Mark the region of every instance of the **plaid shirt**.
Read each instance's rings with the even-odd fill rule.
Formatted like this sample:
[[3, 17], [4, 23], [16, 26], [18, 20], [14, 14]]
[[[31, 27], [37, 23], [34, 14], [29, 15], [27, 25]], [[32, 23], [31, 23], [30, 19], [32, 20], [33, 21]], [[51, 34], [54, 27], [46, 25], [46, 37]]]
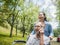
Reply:
[[[31, 34], [26, 44], [27, 45], [40, 45], [40, 39], [36, 38], [36, 34], [32, 35]], [[44, 37], [44, 45], [48, 45], [50, 41], [50, 38], [45, 36]]]

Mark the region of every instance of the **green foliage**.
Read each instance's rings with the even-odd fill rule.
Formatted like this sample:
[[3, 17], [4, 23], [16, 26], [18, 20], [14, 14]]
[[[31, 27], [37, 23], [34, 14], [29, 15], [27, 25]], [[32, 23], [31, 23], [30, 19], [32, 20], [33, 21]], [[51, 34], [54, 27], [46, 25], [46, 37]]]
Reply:
[[[26, 3], [22, 0], [23, 3], [19, 4], [21, 3], [18, 3], [19, 5], [20, 10], [18, 14], [19, 16], [20, 14], [19, 18], [20, 22], [19, 20], [20, 25], [21, 26], [19, 26], [21, 30], [23, 33], [28, 32], [29, 32], [33, 29], [33, 25], [35, 21], [36, 21], [38, 16], [38, 13], [39, 9], [38, 11], [39, 8], [31, 2], [30, 2], [26, 4], [24, 4]], [[27, 6], [27, 4], [28, 4], [28, 5]]]
[[60, 29], [56, 29], [55, 31], [54, 29], [54, 35], [56, 38], [59, 34], [60, 36]]
[[58, 27], [56, 31], [55, 32], [56, 36], [60, 34], [60, 0], [56, 0], [57, 10], [57, 15], [56, 19], [58, 20]]
[[[3, 23], [8, 22], [8, 23], [11, 27], [11, 35], [12, 33], [13, 27], [16, 27], [17, 25], [17, 30], [19, 27], [21, 31], [25, 33], [26, 32], [31, 32], [29, 31], [33, 29], [33, 25], [34, 23], [37, 19], [38, 15], [39, 7], [38, 7], [32, 3], [33, 2], [29, 0], [27, 3], [26, 0], [8, 0], [10, 1], [6, 0], [2, 0], [0, 1], [2, 4], [0, 8], [0, 15], [4, 15], [2, 16], [0, 16], [0, 20], [1, 18], [0, 23]], [[2, 22], [2, 20], [3, 20], [3, 21]]]
[[58, 31], [56, 30], [54, 30], [54, 36], [57, 37], [58, 35]]
[[57, 5], [57, 19], [60, 20], [60, 0], [58, 0], [56, 1]]

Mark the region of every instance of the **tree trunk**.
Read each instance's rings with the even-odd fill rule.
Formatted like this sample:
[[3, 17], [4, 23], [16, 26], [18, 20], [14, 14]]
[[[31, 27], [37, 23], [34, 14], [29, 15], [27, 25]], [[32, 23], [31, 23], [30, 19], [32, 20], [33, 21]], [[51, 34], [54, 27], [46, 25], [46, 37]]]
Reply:
[[11, 29], [10, 33], [10, 37], [12, 37], [13, 28], [14, 24], [14, 15], [13, 13], [12, 18]]
[[21, 37], [24, 37], [25, 33], [25, 28], [23, 24], [23, 36]]
[[22, 30], [23, 34], [22, 37], [24, 37], [25, 33], [25, 26], [24, 28], [25, 24], [25, 16], [23, 16], [22, 24], [23, 26], [23, 30], [22, 28], [23, 32]]
[[16, 26], [16, 37], [17, 35], [17, 24]]
[[13, 25], [11, 25], [10, 37], [12, 37], [13, 27]]

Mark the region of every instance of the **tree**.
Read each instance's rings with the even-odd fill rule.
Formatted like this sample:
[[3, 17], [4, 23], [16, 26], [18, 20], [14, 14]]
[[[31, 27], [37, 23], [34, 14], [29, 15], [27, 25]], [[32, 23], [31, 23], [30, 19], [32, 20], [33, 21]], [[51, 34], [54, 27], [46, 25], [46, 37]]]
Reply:
[[8, 0], [10, 1], [6, 0], [4, 0], [2, 1], [3, 5], [1, 6], [1, 10], [2, 14], [5, 14], [6, 18], [5, 22], [6, 20], [8, 23], [8, 25], [9, 23], [11, 27], [10, 36], [11, 38], [12, 36], [12, 34], [14, 23], [16, 19], [17, 15], [16, 11], [18, 11], [16, 9], [18, 4], [18, 0]]
[[[18, 26], [22, 32], [24, 34], [22, 35], [24, 38], [25, 32], [30, 32], [30, 28], [32, 31], [31, 27], [32, 28], [34, 21], [36, 21], [37, 20], [38, 12], [39, 7], [33, 4], [31, 0], [29, 0], [27, 3], [26, 0], [8, 0], [10, 1], [6, 0], [2, 0], [3, 4], [2, 3], [1, 9], [2, 15], [4, 12], [5, 16], [4, 18], [7, 20], [4, 20], [8, 22], [8, 23], [11, 27], [10, 33], [10, 37], [12, 37], [13, 28], [16, 26], [16, 34], [17, 36], [17, 32]], [[6, 17], [7, 18], [5, 18], [5, 17]], [[19, 25], [20, 25], [21, 26], [19, 26]]]
[[[30, 28], [31, 29], [34, 22], [35, 21], [37, 20], [38, 11], [39, 7], [38, 7], [31, 2], [29, 2], [29, 1], [25, 4], [24, 0], [21, 1], [24, 3], [19, 3], [20, 5], [19, 4], [20, 10], [20, 14], [19, 12], [21, 22], [20, 23], [21, 27], [20, 25], [20, 28], [23, 34], [22, 36], [24, 37], [25, 33], [26, 32], [30, 32]], [[22, 5], [21, 6], [21, 4], [22, 4]]]
[[56, 12], [57, 17], [56, 18], [58, 22], [58, 27], [55, 31], [54, 29], [54, 36], [58, 36], [60, 33], [60, 0], [55, 0], [57, 1], [53, 4], [57, 7], [57, 12], [56, 10], [57, 14]]
[[58, 0], [56, 1], [57, 7], [57, 19], [59, 23], [58, 25], [58, 29], [57, 29], [60, 35], [60, 0]]

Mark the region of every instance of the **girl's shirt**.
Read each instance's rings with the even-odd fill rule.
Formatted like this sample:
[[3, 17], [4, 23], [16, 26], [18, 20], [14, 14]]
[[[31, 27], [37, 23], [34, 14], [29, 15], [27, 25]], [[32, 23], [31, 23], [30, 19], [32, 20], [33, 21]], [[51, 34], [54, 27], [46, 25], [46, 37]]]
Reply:
[[[49, 36], [53, 36], [53, 32], [51, 24], [48, 23], [50, 22], [45, 21], [45, 26], [44, 31], [44, 35], [48, 37]], [[34, 35], [35, 33], [35, 31], [33, 30], [30, 35]]]

